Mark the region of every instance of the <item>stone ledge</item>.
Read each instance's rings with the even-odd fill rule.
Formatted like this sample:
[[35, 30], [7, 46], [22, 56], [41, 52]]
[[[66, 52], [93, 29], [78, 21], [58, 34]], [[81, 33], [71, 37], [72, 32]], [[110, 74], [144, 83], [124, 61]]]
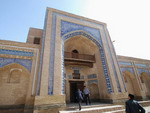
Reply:
[[61, 104], [57, 104], [53, 105], [55, 104], [47, 105], [49, 104], [45, 105], [40, 105], [34, 106], [34, 110], [40, 110], [53, 109], [63, 107], [65, 107], [64, 104], [63, 104], [59, 103]]
[[0, 105], [0, 110], [4, 110], [17, 109], [24, 109], [24, 104], [19, 104], [21, 105]]

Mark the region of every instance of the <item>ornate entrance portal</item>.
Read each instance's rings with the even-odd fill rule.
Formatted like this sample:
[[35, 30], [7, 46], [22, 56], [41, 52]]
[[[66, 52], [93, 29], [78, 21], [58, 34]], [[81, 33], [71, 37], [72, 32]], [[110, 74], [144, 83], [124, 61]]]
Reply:
[[[35, 98], [35, 106], [41, 105], [45, 105], [45, 101], [42, 99], [49, 100], [47, 104], [51, 105], [57, 103], [63, 105], [67, 104], [65, 102], [75, 101], [73, 95], [74, 92], [79, 86], [82, 87], [84, 83], [90, 90], [91, 94], [91, 100], [97, 100], [110, 102], [115, 101], [119, 99], [124, 99], [126, 95], [125, 89], [117, 61], [116, 55], [114, 49], [113, 51], [113, 46], [108, 33], [106, 24], [82, 17], [63, 12], [48, 8], [47, 10], [44, 30], [43, 31], [43, 37], [41, 42], [40, 51], [41, 49], [40, 55], [41, 54], [39, 62], [39, 68], [37, 90], [37, 95], [40, 96]], [[79, 80], [84, 82], [79, 85]], [[70, 81], [78, 81], [78, 82], [71, 83]], [[41, 100], [41, 104], [36, 104], [40, 101]]]

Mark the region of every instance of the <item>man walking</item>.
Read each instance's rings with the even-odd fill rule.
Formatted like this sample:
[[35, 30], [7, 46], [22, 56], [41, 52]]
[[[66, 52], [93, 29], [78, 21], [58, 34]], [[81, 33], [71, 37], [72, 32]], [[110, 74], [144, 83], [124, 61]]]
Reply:
[[89, 89], [85, 86], [84, 85], [84, 90], [83, 91], [86, 104], [86, 105], [90, 104], [89, 105], [91, 104], [90, 97], [90, 93]]
[[83, 99], [82, 94], [82, 90], [81, 92], [79, 88], [76, 93], [76, 98], [78, 102], [79, 108], [80, 111], [81, 109], [81, 103]]
[[145, 109], [143, 107], [139, 105], [137, 101], [134, 100], [134, 95], [130, 94], [128, 95], [129, 99], [130, 100], [126, 101], [125, 106], [126, 104], [126, 113], [145, 113]]

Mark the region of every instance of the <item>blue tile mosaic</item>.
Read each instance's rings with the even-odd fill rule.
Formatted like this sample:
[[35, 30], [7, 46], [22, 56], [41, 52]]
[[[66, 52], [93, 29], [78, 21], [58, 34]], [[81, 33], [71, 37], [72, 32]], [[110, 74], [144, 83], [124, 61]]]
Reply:
[[73, 76], [72, 75], [68, 75], [69, 80], [70, 79], [73, 79]]
[[92, 75], [88, 75], [88, 79], [98, 78], [97, 77], [97, 75], [95, 74], [90, 74]]
[[4, 49], [0, 49], [0, 54], [5, 54], [12, 55], [23, 56], [27, 56], [32, 57], [34, 55], [33, 52], [20, 51], [16, 50], [10, 50]]
[[100, 31], [97, 29], [85, 26], [73, 23], [67, 21], [61, 20], [61, 36], [62, 36], [73, 31], [73, 32], [76, 31], [80, 30], [83, 31], [87, 32], [89, 34], [94, 37], [102, 44], [101, 40], [100, 39]]
[[119, 64], [120, 65], [132, 65], [132, 63], [130, 62], [124, 62], [120, 61]]
[[32, 60], [24, 59], [8, 58], [0, 58], [0, 68], [10, 64], [15, 63], [19, 64], [23, 66], [28, 70], [31, 72], [32, 64]]
[[82, 75], [81, 74], [80, 79], [84, 79], [84, 75]]
[[65, 79], [64, 66], [64, 44], [63, 46], [64, 42], [61, 46], [62, 46], [61, 49], [62, 47], [61, 58], [61, 66], [62, 70], [61, 68], [62, 72], [61, 76], [62, 78], [62, 82], [61, 93], [64, 94], [65, 90]]
[[98, 84], [98, 81], [96, 80], [88, 80], [88, 85], [93, 84]]
[[143, 67], [148, 67], [148, 65], [144, 64], [135, 64], [136, 66]]
[[53, 93], [53, 89], [54, 75], [54, 61], [55, 57], [54, 59], [55, 51], [55, 42], [56, 28], [56, 16], [54, 12], [52, 15], [52, 26], [51, 24], [52, 29], [50, 43], [50, 60], [49, 65], [50, 63], [49, 70], [49, 74], [48, 89], [48, 95], [52, 95]]
[[137, 68], [139, 69], [137, 69], [138, 71], [139, 76], [140, 75], [144, 72], [150, 75], [150, 73], [148, 69]]
[[133, 74], [134, 76], [135, 74], [133, 68], [124, 67], [119, 69], [121, 69], [121, 72], [127, 71]]

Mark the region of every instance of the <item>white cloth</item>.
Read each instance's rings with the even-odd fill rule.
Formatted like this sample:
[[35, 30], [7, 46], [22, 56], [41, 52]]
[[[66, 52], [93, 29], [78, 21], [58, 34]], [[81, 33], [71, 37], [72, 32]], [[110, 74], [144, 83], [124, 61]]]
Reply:
[[84, 88], [83, 92], [85, 93], [83, 94], [89, 94], [90, 92], [88, 88]]

